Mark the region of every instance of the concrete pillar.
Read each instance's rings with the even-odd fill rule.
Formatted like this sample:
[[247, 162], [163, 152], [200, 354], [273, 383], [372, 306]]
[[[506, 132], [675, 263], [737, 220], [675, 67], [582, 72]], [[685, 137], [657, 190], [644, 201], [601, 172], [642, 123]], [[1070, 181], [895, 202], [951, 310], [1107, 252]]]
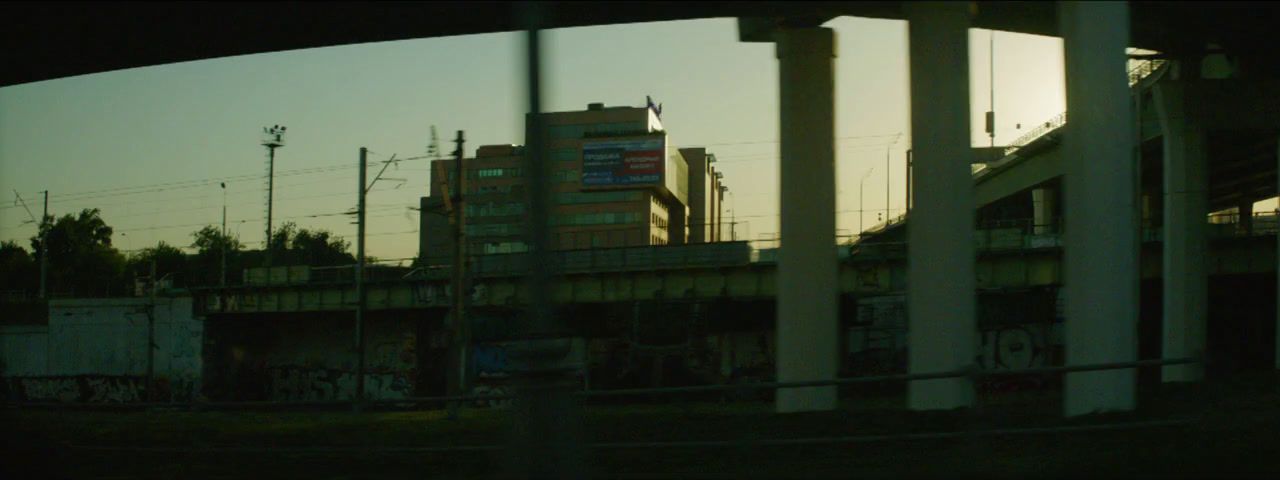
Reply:
[[[933, 373], [964, 369], [974, 364], [978, 340], [976, 324], [973, 186], [970, 171], [970, 150], [968, 48], [969, 6], [967, 2], [908, 3], [909, 39], [913, 182], [914, 200], [908, 232], [908, 369], [910, 373]], [[909, 384], [908, 407], [915, 410], [948, 409], [973, 405], [973, 383], [966, 378], [913, 381]]]
[[[838, 365], [837, 340], [837, 260], [834, 254], [835, 207], [834, 116], [834, 85], [833, 60], [836, 55], [833, 30], [826, 28], [793, 28], [779, 30], [776, 37], [780, 76], [781, 153], [780, 178], [781, 245], [777, 270], [777, 379], [782, 382], [835, 379]], [[776, 408], [779, 413], [835, 409], [837, 403], [836, 387], [781, 388], [776, 395]]]
[[[1206, 131], [1187, 115], [1186, 83], [1181, 81], [1165, 81], [1154, 87], [1155, 102], [1163, 138], [1164, 209], [1163, 214], [1163, 358], [1183, 358], [1202, 354], [1206, 346], [1208, 290], [1206, 264], [1207, 244], [1208, 186]], [[1204, 380], [1204, 370], [1201, 364], [1162, 366], [1162, 381], [1167, 382], [1192, 382]]]
[[[1067, 111], [1069, 115], [1062, 146], [1066, 166], [1064, 178], [1064, 283], [1071, 291], [1066, 300], [1064, 334], [1067, 365], [1133, 361], [1137, 358], [1138, 287], [1139, 275], [1137, 202], [1132, 103], [1127, 83], [1125, 49], [1129, 39], [1129, 10], [1124, 2], [1058, 2], [1058, 16], [1064, 43]], [[1136, 370], [1130, 369], [1067, 373], [1064, 392], [1064, 412], [1067, 417], [1106, 411], [1133, 410], [1136, 402]]]
[[1054, 216], [1054, 211], [1056, 207], [1056, 192], [1051, 188], [1045, 187], [1032, 190], [1033, 208], [1033, 234], [1038, 235], [1044, 235], [1056, 232], [1056, 224], [1057, 220]]
[[1252, 235], [1253, 205], [1253, 200], [1244, 200], [1237, 206], [1238, 216], [1238, 222], [1237, 229], [1240, 234], [1246, 236]]

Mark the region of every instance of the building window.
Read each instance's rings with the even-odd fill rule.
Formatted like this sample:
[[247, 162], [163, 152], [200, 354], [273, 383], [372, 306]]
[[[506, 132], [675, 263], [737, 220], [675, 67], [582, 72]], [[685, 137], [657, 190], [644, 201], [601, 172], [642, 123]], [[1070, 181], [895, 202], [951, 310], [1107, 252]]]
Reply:
[[581, 125], [552, 125], [548, 127], [550, 136], [555, 139], [572, 139], [581, 138], [583, 130]]
[[466, 226], [466, 234], [470, 236], [508, 236], [521, 234], [522, 229], [522, 225], [518, 224], [472, 224]]
[[567, 170], [559, 170], [554, 173], [554, 177], [556, 181], [561, 182], [575, 182], [579, 180], [578, 174], [578, 170], [569, 169]]
[[466, 214], [469, 216], [479, 217], [500, 216], [510, 216], [523, 214], [525, 210], [524, 204], [519, 202], [511, 202], [509, 203], [480, 203], [468, 204], [466, 208]]
[[551, 137], [555, 139], [579, 139], [585, 136], [600, 136], [634, 134], [643, 134], [652, 131], [645, 122], [610, 122], [608, 123], [559, 125], [550, 125], [548, 129]]
[[573, 204], [608, 203], [638, 201], [643, 198], [644, 193], [639, 191], [608, 191], [604, 192], [563, 192], [555, 194], [557, 203], [562, 205]]
[[560, 215], [555, 217], [553, 223], [557, 225], [566, 226], [612, 225], [640, 223], [643, 214], [636, 212], [604, 212], [602, 213], [591, 213]]
[[511, 168], [492, 168], [472, 170], [472, 174], [469, 177], [473, 179], [478, 178], [482, 179], [487, 178], [517, 177], [521, 176], [521, 169], [517, 167]]
[[476, 249], [486, 254], [524, 253], [528, 251], [527, 245], [523, 242], [490, 242], [481, 244], [482, 248]]
[[561, 148], [551, 150], [550, 155], [551, 160], [561, 162], [570, 161], [574, 161], [578, 159], [578, 149], [574, 148]]

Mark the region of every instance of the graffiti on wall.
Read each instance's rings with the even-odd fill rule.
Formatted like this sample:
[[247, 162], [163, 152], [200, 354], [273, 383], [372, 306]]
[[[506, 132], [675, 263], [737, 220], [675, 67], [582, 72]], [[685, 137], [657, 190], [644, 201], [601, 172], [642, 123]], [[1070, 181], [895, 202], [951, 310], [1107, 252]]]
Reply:
[[140, 401], [146, 384], [140, 385], [131, 378], [111, 378], [97, 377], [86, 379], [87, 387], [90, 397], [87, 401], [95, 403], [122, 403]]
[[81, 396], [81, 388], [77, 378], [59, 377], [45, 378], [27, 378], [11, 379], [17, 388], [11, 388], [10, 391], [15, 393], [20, 400], [31, 401], [45, 401], [74, 402], [79, 400]]
[[509, 372], [510, 368], [509, 359], [506, 348], [502, 345], [498, 344], [477, 344], [472, 347], [472, 367], [475, 373], [482, 376], [504, 374]]
[[[343, 400], [354, 398], [357, 386], [355, 372], [334, 369], [294, 366], [268, 367], [268, 393], [272, 400], [287, 401]], [[413, 382], [410, 375], [402, 372], [365, 373], [365, 392], [368, 397], [374, 399], [401, 399], [413, 396]]]
[[1012, 370], [1046, 366], [1048, 357], [1049, 327], [1043, 324], [1027, 324], [1025, 325], [1008, 326], [983, 330], [981, 336], [982, 343], [979, 352], [979, 362], [983, 369]]
[[[904, 297], [885, 296], [864, 299], [859, 302], [857, 323], [849, 332], [849, 347], [850, 369], [856, 375], [905, 372], [907, 368], [907, 354], [908, 338]], [[1048, 366], [1054, 362], [1054, 349], [1060, 346], [1061, 318], [1055, 321], [1011, 322], [1006, 319], [1014, 314], [1006, 312], [996, 312], [1005, 314], [1000, 322], [993, 321], [980, 327], [975, 362], [985, 370], [1015, 370]], [[999, 389], [1015, 388], [1042, 383], [1037, 379], [992, 379], [985, 382], [988, 388]]]
[[[511, 394], [513, 390], [510, 380], [512, 375], [528, 369], [528, 365], [516, 355], [517, 342], [495, 342], [493, 343], [480, 343], [472, 345], [470, 351], [469, 371], [474, 383], [469, 393], [479, 396], [501, 396]], [[585, 367], [582, 362], [587, 353], [587, 344], [584, 338], [575, 338], [570, 341], [570, 351], [559, 361], [558, 366], [572, 370], [578, 381], [584, 381]], [[475, 406], [500, 408], [509, 406], [512, 400], [503, 398], [475, 399]]]
[[385, 368], [410, 368], [416, 364], [416, 336], [407, 333], [402, 340], [382, 342], [372, 348], [372, 354], [368, 359], [370, 365]]
[[[9, 400], [33, 402], [93, 403], [127, 403], [147, 400], [146, 390], [146, 378], [141, 376], [119, 376], [84, 375], [74, 376], [12, 377], [3, 379]], [[175, 378], [167, 376], [156, 376], [154, 401], [188, 401], [193, 398], [195, 386], [194, 378]]]

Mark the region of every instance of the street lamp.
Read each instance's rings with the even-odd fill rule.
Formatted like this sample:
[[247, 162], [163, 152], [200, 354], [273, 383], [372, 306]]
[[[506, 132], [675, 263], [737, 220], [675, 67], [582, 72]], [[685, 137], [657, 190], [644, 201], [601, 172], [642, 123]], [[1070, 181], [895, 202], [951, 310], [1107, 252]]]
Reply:
[[261, 142], [263, 146], [267, 147], [269, 156], [268, 171], [268, 188], [266, 234], [264, 244], [266, 266], [270, 266], [270, 243], [272, 227], [273, 186], [274, 168], [274, 150], [284, 146], [284, 134], [287, 128], [279, 125], [275, 125], [271, 127], [263, 127], [264, 136]]
[[892, 147], [898, 142], [902, 134], [898, 133], [894, 138], [894, 139], [886, 148], [886, 206], [884, 214], [885, 221], [887, 222], [890, 216], [890, 189], [891, 191], [890, 182], [891, 173], [890, 164]]
[[728, 211], [731, 215], [731, 219], [730, 223], [731, 227], [731, 241], [736, 241], [736, 195], [726, 186], [721, 186], [723, 192], [729, 194], [732, 204]]
[[867, 178], [869, 177], [874, 170], [874, 166], [862, 176], [860, 181], [859, 192], [858, 214], [859, 216], [859, 231], [857, 235], [859, 240], [865, 230], [863, 227], [863, 218], [864, 214], [863, 209], [863, 187]]

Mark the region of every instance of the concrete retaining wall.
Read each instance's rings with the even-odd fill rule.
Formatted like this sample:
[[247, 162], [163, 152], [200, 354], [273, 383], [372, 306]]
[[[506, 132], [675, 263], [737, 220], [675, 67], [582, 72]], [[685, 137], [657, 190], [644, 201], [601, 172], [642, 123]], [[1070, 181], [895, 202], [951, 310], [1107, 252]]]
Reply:
[[154, 367], [156, 390], [153, 401], [191, 400], [200, 390], [203, 323], [192, 316], [192, 300], [188, 297], [156, 299], [154, 307], [147, 298], [79, 299], [53, 300], [49, 307], [49, 324], [39, 326], [0, 326], [0, 359], [3, 363], [4, 397], [12, 400], [41, 401], [127, 402], [146, 400], [147, 347], [149, 314], [154, 315]]

